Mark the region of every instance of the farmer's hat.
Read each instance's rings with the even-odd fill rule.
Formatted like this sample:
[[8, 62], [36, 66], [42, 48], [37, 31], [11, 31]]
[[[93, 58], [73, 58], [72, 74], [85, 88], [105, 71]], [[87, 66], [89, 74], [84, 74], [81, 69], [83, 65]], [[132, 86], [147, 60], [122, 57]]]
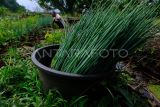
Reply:
[[61, 13], [59, 9], [55, 9], [54, 8], [53, 13], [58, 14], [60, 14]]

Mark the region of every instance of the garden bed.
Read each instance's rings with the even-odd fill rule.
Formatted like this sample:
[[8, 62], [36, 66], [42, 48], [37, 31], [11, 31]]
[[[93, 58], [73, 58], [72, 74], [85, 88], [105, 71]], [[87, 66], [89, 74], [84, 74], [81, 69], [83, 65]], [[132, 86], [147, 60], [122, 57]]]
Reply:
[[[127, 91], [127, 87], [125, 87], [125, 85], [116, 86], [115, 82], [114, 80], [115, 88], [110, 85], [111, 87], [107, 87], [103, 84], [104, 85], [100, 84], [95, 86], [90, 89], [82, 96], [76, 96], [70, 99], [64, 99], [57, 91], [53, 90], [47, 91], [47, 92], [43, 90], [42, 85], [40, 80], [39, 82], [38, 71], [35, 67], [34, 68], [30, 59], [30, 56], [34, 48], [38, 46], [38, 47], [44, 45], [44, 43], [40, 39], [44, 40], [44, 35], [43, 35], [39, 37], [39, 35], [31, 35], [31, 40], [29, 35], [28, 34], [29, 39], [28, 37], [25, 41], [25, 38], [18, 42], [19, 43], [18, 47], [17, 45], [12, 45], [5, 50], [8, 50], [4, 53], [2, 58], [6, 65], [1, 68], [0, 69], [0, 74], [1, 78], [0, 83], [0, 104], [2, 104], [8, 106], [16, 105], [17, 106], [35, 106], [33, 107], [40, 106], [52, 106], [59, 107], [64, 106], [69, 107], [73, 106], [74, 107], [82, 105], [82, 107], [90, 107], [88, 106], [94, 107], [102, 105], [121, 105], [122, 107], [126, 107], [123, 105], [127, 105], [126, 100], [129, 98], [130, 99], [130, 103], [128, 105], [135, 105], [134, 101], [136, 100], [137, 105], [141, 104], [141, 105], [145, 105], [146, 101], [133, 92], [131, 91]], [[131, 96], [135, 96], [132, 99]], [[109, 83], [109, 84], [113, 84], [113, 83]], [[143, 100], [143, 104], [142, 103]]]
[[[47, 91], [43, 90], [43, 87], [38, 75], [38, 71], [33, 65], [30, 58], [31, 54], [35, 48], [40, 47], [46, 45], [43, 40], [48, 40], [48, 43], [56, 43], [63, 42], [59, 39], [63, 36], [64, 32], [60, 30], [52, 32], [51, 31], [52, 28], [44, 27], [38, 29], [23, 36], [18, 39], [5, 42], [5, 44], [1, 46], [0, 55], [1, 55], [0, 64], [0, 105], [9, 106], [27, 106], [36, 107], [38, 106], [47, 107], [102, 107], [118, 106], [125, 107], [135, 106], [142, 107], [151, 107], [151, 106], [145, 96], [140, 96], [147, 93], [137, 93], [137, 89], [142, 86], [147, 84], [142, 83], [150, 80], [152, 79], [147, 77], [147, 80], [142, 79], [138, 75], [143, 76], [147, 74], [143, 73], [142, 74], [134, 72], [134, 77], [138, 78], [137, 84], [128, 85], [128, 76], [126, 76], [126, 73], [120, 72], [116, 73], [119, 74], [111, 81], [104, 80], [103, 82], [94, 86], [89, 89], [81, 96], [74, 96], [69, 99], [63, 98], [61, 94], [56, 90], [51, 90]], [[141, 58], [145, 55], [143, 54], [136, 54]], [[154, 87], [149, 87], [153, 91], [158, 89]], [[159, 53], [156, 53], [156, 58], [159, 58]], [[136, 65], [132, 63], [131, 66]], [[47, 34], [45, 32], [51, 32]], [[155, 55], [152, 56], [155, 57]], [[147, 65], [150, 66], [150, 64]], [[143, 71], [145, 70], [140, 70]]]

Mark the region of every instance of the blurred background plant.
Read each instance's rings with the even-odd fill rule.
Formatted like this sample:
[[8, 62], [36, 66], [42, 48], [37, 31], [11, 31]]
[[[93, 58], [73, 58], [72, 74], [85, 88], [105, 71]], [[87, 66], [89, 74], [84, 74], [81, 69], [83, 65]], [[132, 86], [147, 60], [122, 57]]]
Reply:
[[57, 29], [52, 32], [48, 32], [46, 33], [45, 38], [46, 42], [52, 44], [60, 44], [61, 43], [63, 38], [64, 38], [65, 35], [64, 30], [60, 29]]
[[25, 34], [29, 33], [35, 29], [37, 28], [37, 29], [43, 26], [48, 25], [52, 23], [52, 18], [49, 16], [41, 16], [37, 15], [35, 16], [31, 16], [27, 18], [18, 20], [19, 21], [15, 20], [6, 18], [1, 19], [0, 22], [0, 44], [1, 44], [9, 40], [18, 38], [24, 35]]
[[0, 7], [0, 16], [7, 15], [11, 13], [9, 9], [5, 7]]
[[20, 6], [16, 1], [17, 0], [0, 0], [0, 7], [3, 7], [1, 6], [8, 8], [10, 11], [15, 12], [21, 10], [25, 10], [24, 7]]

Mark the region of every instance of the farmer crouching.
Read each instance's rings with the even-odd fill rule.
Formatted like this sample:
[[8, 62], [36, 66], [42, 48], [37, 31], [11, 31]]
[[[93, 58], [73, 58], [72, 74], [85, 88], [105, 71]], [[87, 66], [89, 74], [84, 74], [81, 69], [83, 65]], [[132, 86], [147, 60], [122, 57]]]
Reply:
[[61, 12], [59, 10], [55, 10], [52, 12], [53, 22], [54, 23], [56, 23], [60, 28], [64, 28], [65, 25], [63, 24], [65, 24], [63, 19], [62, 18], [59, 13]]

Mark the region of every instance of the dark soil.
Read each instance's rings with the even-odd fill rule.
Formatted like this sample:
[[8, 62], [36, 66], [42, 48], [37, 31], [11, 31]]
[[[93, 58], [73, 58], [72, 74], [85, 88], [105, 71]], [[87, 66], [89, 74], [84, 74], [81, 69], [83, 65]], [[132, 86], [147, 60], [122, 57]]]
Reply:
[[0, 68], [4, 66], [5, 66], [5, 64], [0, 58]]
[[150, 92], [148, 88], [148, 84], [152, 83], [159, 84], [160, 82], [160, 33], [157, 33], [154, 37], [147, 41], [147, 42], [143, 48], [137, 50], [131, 57], [127, 59], [126, 64], [127, 64], [126, 71], [128, 71], [130, 75], [134, 78], [134, 81], [128, 85], [134, 91], [136, 91], [144, 97], [148, 99], [149, 99], [150, 103], [156, 107], [160, 107], [160, 101]]
[[130, 59], [132, 59], [131, 63], [132, 61], [132, 64], [136, 65], [136, 70], [138, 70], [139, 68], [139, 70], [144, 72], [145, 75], [146, 73], [153, 76], [154, 77], [158, 79], [160, 79], [160, 34], [156, 34], [156, 36], [147, 42], [145, 46], [142, 50], [136, 52], [134, 56]]
[[69, 17], [65, 19], [67, 20], [66, 21], [71, 25], [76, 23], [81, 19], [74, 17]]

